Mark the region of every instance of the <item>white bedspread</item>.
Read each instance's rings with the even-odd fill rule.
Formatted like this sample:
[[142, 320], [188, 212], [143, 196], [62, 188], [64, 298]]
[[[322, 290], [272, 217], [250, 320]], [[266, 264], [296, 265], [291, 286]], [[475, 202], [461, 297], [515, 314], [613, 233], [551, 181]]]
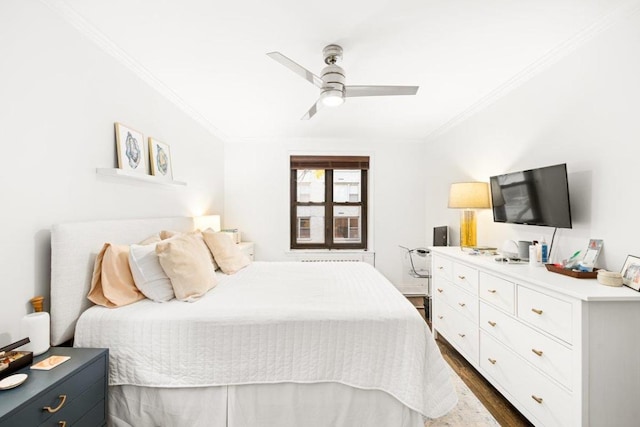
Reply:
[[95, 306], [84, 312], [77, 323], [75, 345], [82, 347], [106, 347], [110, 349], [110, 385], [135, 385], [157, 387], [192, 387], [286, 382], [303, 383], [335, 382], [363, 389], [384, 390], [410, 408], [428, 417], [436, 418], [449, 411], [458, 402], [448, 371], [429, 330], [415, 309], [377, 270], [365, 263], [278, 263], [256, 262], [232, 276], [219, 275], [219, 285], [196, 303], [173, 301], [161, 304], [146, 300], [114, 310]]

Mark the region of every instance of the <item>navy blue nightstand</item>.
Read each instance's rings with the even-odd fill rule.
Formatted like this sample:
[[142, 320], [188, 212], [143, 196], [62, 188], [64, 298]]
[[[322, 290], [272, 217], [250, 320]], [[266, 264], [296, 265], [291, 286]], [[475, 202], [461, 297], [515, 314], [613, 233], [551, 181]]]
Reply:
[[69, 360], [49, 371], [31, 370], [27, 367], [19, 371], [29, 376], [23, 384], [11, 390], [0, 390], [0, 427], [31, 426], [50, 426], [54, 427], [87, 426], [106, 426], [108, 354], [108, 349], [95, 349], [60, 347], [53, 347], [46, 353], [33, 359], [35, 363], [52, 355], [71, 356]]

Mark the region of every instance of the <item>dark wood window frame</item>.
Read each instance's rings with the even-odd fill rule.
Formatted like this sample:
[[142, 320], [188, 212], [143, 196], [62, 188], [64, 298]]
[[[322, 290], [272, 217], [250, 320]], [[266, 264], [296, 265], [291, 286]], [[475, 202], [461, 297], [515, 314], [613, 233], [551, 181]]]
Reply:
[[[369, 156], [290, 156], [290, 249], [323, 249], [340, 250], [367, 249], [368, 197], [368, 178]], [[324, 206], [325, 221], [324, 228], [324, 243], [297, 243], [297, 233], [298, 229], [297, 212], [298, 206]], [[356, 243], [341, 242], [335, 244], [333, 235], [334, 209], [338, 206], [360, 206], [361, 224], [361, 241]], [[297, 172], [301, 169], [325, 169], [325, 202], [297, 202]], [[360, 170], [361, 174], [360, 202], [333, 202], [333, 173], [335, 169]]]

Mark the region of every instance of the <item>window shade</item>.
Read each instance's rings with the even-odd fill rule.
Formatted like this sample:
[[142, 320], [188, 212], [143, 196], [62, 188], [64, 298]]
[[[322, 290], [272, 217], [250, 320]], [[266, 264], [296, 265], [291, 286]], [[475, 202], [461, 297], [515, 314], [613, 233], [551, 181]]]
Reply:
[[290, 156], [291, 169], [352, 169], [369, 170], [369, 156]]

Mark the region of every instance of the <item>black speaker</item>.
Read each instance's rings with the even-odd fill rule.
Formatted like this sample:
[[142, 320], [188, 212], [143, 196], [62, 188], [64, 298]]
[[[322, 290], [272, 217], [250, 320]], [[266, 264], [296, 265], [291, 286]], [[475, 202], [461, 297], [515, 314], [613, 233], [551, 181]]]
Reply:
[[448, 237], [449, 235], [448, 230], [448, 226], [437, 226], [439, 227], [434, 227], [433, 232], [433, 246], [448, 246]]

